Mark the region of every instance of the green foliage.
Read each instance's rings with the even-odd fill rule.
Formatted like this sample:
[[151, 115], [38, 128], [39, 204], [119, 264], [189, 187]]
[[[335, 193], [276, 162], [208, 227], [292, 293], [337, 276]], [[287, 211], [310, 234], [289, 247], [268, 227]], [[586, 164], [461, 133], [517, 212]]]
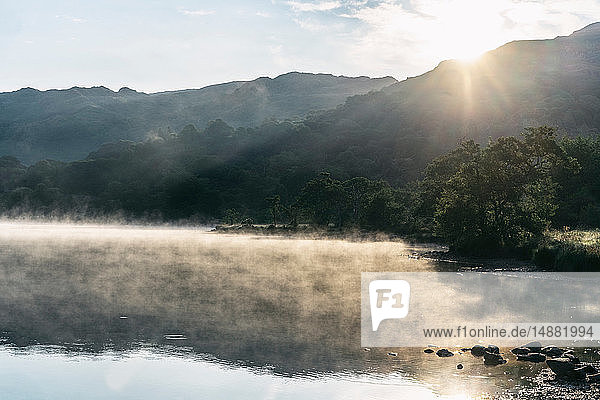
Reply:
[[285, 210], [284, 206], [281, 204], [281, 200], [279, 195], [275, 195], [266, 198], [265, 201], [267, 202], [268, 208], [272, 223], [275, 227], [277, 225], [278, 221], [280, 221], [283, 213]]
[[548, 228], [557, 206], [555, 198], [556, 188], [554, 177], [559, 171], [565, 174], [574, 168], [573, 163], [556, 141], [555, 130], [547, 127], [527, 129], [521, 138], [510, 137], [500, 138], [482, 149], [470, 141], [464, 143], [456, 150], [434, 161], [427, 170], [425, 183], [429, 204], [433, 203], [432, 198], [437, 193], [438, 197], [434, 207], [436, 231], [454, 246], [462, 250], [479, 251], [489, 249], [522, 247], [538, 237]]
[[579, 272], [588, 271], [596, 271], [600, 270], [600, 232], [596, 231], [574, 231], [567, 229], [561, 231], [554, 231], [545, 236], [540, 242], [534, 252], [533, 259], [538, 265], [560, 271], [575, 271]]
[[65, 90], [39, 91], [31, 88], [0, 94], [0, 155], [12, 155], [27, 163], [33, 163], [48, 158], [70, 161], [80, 159], [103, 144], [121, 139], [140, 141], [149, 136], [158, 139], [168, 140], [171, 135], [169, 126], [191, 139], [199, 132], [190, 122], [201, 128], [218, 117], [233, 126], [257, 127], [265, 120], [273, 117], [282, 120], [301, 117], [312, 111], [333, 108], [344, 102], [347, 97], [380, 89], [396, 82], [392, 77], [372, 79], [364, 77], [352, 78], [322, 74], [290, 73], [274, 78], [261, 78], [247, 82], [232, 82], [195, 89], [148, 94], [129, 90], [112, 91], [104, 87], [84, 88], [76, 87]]
[[312, 223], [321, 226], [332, 224], [339, 226], [343, 226], [345, 213], [347, 206], [347, 197], [341, 182], [337, 180], [332, 179], [329, 173], [323, 172], [320, 176], [309, 181], [302, 189], [299, 201], [300, 206], [305, 214]]
[[[463, 251], [524, 247], [537, 241], [548, 227], [585, 223], [598, 228], [600, 222], [593, 217], [600, 206], [598, 183], [600, 144], [597, 138], [556, 140], [556, 130], [546, 127], [527, 129], [521, 137], [502, 137], [483, 147], [471, 140], [462, 141], [456, 148], [434, 159], [425, 169], [423, 179], [400, 184], [398, 165], [373, 157], [372, 163], [365, 161], [367, 144], [349, 146], [348, 137], [340, 139], [341, 147], [327, 148], [328, 138], [316, 136], [312, 128], [302, 123], [269, 121], [257, 129], [233, 128], [220, 121], [213, 121], [202, 131], [190, 125], [181, 132], [141, 143], [123, 142], [103, 146], [84, 160], [69, 163], [43, 161], [27, 167], [10, 157], [0, 158], [0, 176], [4, 185], [0, 195], [0, 212], [50, 215], [72, 212], [82, 216], [116, 214], [132, 218], [170, 220], [218, 221], [230, 224], [309, 224], [340, 229], [362, 229], [440, 238]], [[359, 163], [361, 171], [342, 163], [345, 158]], [[397, 180], [390, 179], [381, 171], [386, 171]]]
[[553, 224], [558, 227], [587, 228], [600, 227], [600, 137], [596, 136], [568, 138], [562, 140], [561, 145], [566, 153], [575, 160], [580, 168], [575, 175], [557, 176], [560, 187], [558, 195], [559, 201], [559, 208]]
[[343, 181], [332, 179], [329, 173], [323, 172], [318, 177], [311, 180], [304, 186], [297, 203], [301, 212], [311, 223], [321, 226], [332, 225], [338, 227], [355, 227], [369, 230], [397, 232], [405, 231], [408, 224], [405, 206], [401, 200], [402, 192], [391, 187], [387, 182], [380, 180], [376, 181], [363, 177], [358, 177]]
[[242, 217], [241, 213], [234, 209], [227, 209], [225, 211], [222, 219], [224, 224], [233, 225], [241, 223], [242, 219]]

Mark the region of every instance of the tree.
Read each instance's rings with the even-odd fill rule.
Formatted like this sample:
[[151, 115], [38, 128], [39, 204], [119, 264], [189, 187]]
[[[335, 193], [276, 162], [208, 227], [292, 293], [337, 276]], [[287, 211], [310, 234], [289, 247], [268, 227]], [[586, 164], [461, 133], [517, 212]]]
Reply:
[[284, 209], [283, 205], [281, 204], [281, 200], [279, 195], [269, 196], [265, 199], [268, 205], [269, 213], [271, 217], [272, 224], [277, 227], [277, 222], [280, 221], [281, 216]]
[[323, 226], [332, 223], [341, 226], [344, 224], [344, 217], [348, 204], [348, 199], [341, 182], [331, 178], [330, 174], [326, 172], [322, 172], [319, 177], [311, 180], [302, 188], [298, 203], [306, 215], [313, 223]]
[[[435, 222], [437, 231], [455, 247], [465, 250], [476, 250], [520, 247], [537, 237], [547, 228], [557, 207], [555, 196], [557, 186], [553, 178], [557, 171], [572, 169], [572, 162], [556, 141], [556, 132], [551, 127], [528, 128], [520, 138], [502, 137], [483, 149], [468, 142], [462, 145], [459, 151], [434, 161], [433, 166], [427, 170], [430, 184], [439, 185], [439, 197], [435, 207]], [[455, 157], [460, 153], [469, 155], [463, 159]], [[443, 171], [438, 168], [443, 165], [447, 167]]]

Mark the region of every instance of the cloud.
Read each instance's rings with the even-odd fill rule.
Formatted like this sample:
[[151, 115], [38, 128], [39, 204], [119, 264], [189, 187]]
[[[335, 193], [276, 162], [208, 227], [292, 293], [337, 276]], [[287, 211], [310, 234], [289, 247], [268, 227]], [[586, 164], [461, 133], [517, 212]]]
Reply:
[[343, 6], [339, 1], [332, 1], [310, 2], [292, 1], [288, 1], [286, 4], [292, 7], [293, 10], [299, 12], [306, 12], [329, 11], [334, 10]]
[[266, 12], [258, 11], [254, 13], [256, 14], [254, 15], [265, 18], [270, 18], [271, 16], [271, 14]]
[[558, 35], [567, 35], [589, 23], [594, 22], [600, 14], [600, 2], [589, 0], [429, 0], [413, 0], [406, 2], [383, 0], [361, 4], [346, 2], [343, 12], [339, 16], [357, 22], [360, 26], [355, 31], [353, 41], [347, 44], [348, 57], [363, 65], [368, 70], [378, 69], [399, 77], [411, 75], [426, 71], [444, 59], [466, 57], [492, 49], [512, 40], [549, 38]]
[[314, 33], [327, 31], [330, 27], [329, 25], [322, 23], [316, 21], [311, 19], [306, 19], [294, 18], [293, 21], [297, 24], [303, 29]]
[[206, 16], [211, 15], [215, 13], [213, 10], [194, 10], [180, 9], [179, 12], [185, 15], [192, 16]]

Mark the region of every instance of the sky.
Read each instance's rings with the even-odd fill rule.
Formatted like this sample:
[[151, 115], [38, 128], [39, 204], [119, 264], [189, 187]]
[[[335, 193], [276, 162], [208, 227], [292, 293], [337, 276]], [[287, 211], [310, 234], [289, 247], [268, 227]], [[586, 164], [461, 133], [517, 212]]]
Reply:
[[147, 92], [194, 88], [236, 80], [249, 80], [264, 76], [274, 77], [286, 72], [297, 71], [352, 76], [392, 76], [400, 80], [421, 74], [433, 68], [442, 60], [454, 58], [466, 59], [514, 40], [551, 38], [568, 34], [600, 19], [600, 0], [255, 0], [224, 0], [218, 1], [180, 0], [0, 0], [0, 91], [12, 91], [26, 86], [42, 90], [78, 86], [105, 86], [115, 91], [124, 86]]

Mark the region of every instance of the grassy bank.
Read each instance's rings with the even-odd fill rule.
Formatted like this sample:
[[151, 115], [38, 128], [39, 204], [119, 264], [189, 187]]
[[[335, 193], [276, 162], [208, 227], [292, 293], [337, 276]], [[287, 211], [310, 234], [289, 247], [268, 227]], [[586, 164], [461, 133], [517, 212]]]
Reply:
[[575, 230], [571, 231], [555, 231], [549, 232], [534, 251], [533, 258], [536, 264], [540, 266], [562, 271], [600, 271], [600, 231], [596, 230], [592, 231]]

